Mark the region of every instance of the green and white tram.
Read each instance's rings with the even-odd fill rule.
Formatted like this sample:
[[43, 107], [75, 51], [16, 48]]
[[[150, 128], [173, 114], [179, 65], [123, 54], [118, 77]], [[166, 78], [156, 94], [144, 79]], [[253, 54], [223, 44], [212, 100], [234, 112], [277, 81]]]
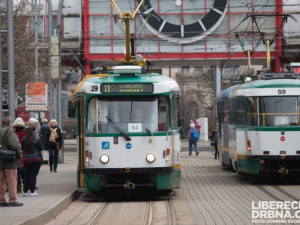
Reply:
[[181, 147], [180, 134], [178, 127], [178, 116], [179, 87], [177, 83], [169, 77], [151, 73], [142, 74], [140, 66], [116, 66], [113, 71], [106, 74], [87, 75], [72, 96], [77, 108], [76, 112], [78, 123], [78, 163], [77, 174], [78, 180], [77, 185], [79, 191], [90, 193], [99, 191], [103, 192], [122, 189], [129, 191], [135, 190], [170, 191], [175, 188], [179, 188], [181, 175], [180, 166], [180, 151]]
[[[239, 85], [229, 88], [226, 95], [220, 95], [217, 103], [218, 109], [218, 117], [220, 133], [219, 142], [220, 155], [229, 159], [221, 159], [223, 165], [229, 164], [236, 171], [241, 173], [261, 175], [278, 174], [283, 176], [292, 174], [299, 175], [300, 169], [300, 146], [299, 142], [300, 132], [300, 81], [296, 75], [291, 73], [284, 74], [282, 73], [276, 74], [268, 73], [262, 75], [262, 79]], [[222, 149], [226, 149], [224, 153]], [[228, 152], [229, 154], [222, 154]]]

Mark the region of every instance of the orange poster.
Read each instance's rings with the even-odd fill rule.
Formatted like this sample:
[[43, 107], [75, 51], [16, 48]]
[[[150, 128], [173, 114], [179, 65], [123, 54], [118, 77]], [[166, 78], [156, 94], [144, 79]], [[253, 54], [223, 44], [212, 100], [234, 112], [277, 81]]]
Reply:
[[44, 82], [31, 82], [33, 83], [28, 83], [26, 86], [26, 99], [25, 110], [28, 111], [48, 111], [47, 84]]

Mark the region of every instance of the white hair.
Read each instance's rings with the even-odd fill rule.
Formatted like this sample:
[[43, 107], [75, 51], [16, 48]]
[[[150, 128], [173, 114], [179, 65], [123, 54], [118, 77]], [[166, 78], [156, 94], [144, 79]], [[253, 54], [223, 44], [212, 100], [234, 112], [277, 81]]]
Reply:
[[34, 118], [30, 118], [28, 123], [30, 124], [28, 125], [32, 124], [40, 122], [38, 120]]

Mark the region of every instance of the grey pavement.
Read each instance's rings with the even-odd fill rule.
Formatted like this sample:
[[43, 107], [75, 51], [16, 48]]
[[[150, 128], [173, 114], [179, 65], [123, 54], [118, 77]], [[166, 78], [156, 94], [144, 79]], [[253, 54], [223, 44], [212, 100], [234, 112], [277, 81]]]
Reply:
[[[22, 202], [24, 205], [20, 207], [1, 207], [0, 212], [0, 224], [6, 225], [15, 224], [35, 224], [33, 225], [43, 224], [60, 213], [65, 208], [75, 199], [78, 193], [76, 191], [76, 151], [64, 153], [64, 163], [58, 164], [58, 168], [57, 173], [50, 172], [49, 165], [43, 163], [37, 178], [37, 185], [38, 189], [35, 191], [40, 195], [35, 197], [23, 197], [22, 193], [18, 194], [17, 199], [18, 202]], [[8, 193], [6, 193], [6, 200], [8, 197]]]
[[[43, 164], [37, 178], [37, 192], [40, 196], [32, 197], [23, 197], [22, 193], [18, 194], [17, 201], [22, 202], [24, 205], [20, 207], [2, 207], [0, 211], [0, 225], [9, 225], [13, 224], [15, 225], [19, 224], [34, 225], [44, 224], [52, 218], [55, 218], [57, 215], [77, 198], [79, 193], [76, 190], [76, 176], [77, 167], [76, 152], [75, 148], [77, 141], [76, 139], [73, 140], [64, 140], [65, 149], [69, 148], [69, 150], [64, 151], [64, 163], [58, 164], [58, 173], [50, 172], [48, 164]], [[206, 149], [211, 146], [208, 141], [199, 141], [198, 144], [199, 150]], [[182, 151], [188, 151], [188, 143], [186, 140], [182, 140]], [[6, 200], [8, 197], [8, 193], [6, 193]]]

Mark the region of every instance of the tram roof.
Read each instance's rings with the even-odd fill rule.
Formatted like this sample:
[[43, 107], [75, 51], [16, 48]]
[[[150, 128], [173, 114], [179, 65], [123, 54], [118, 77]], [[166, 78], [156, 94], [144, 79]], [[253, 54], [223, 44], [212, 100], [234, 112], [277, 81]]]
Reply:
[[239, 86], [241, 85], [234, 85], [236, 86], [232, 86], [220, 92], [217, 97], [218, 99], [222, 98], [224, 100], [229, 99], [229, 95], [233, 89], [238, 87]]
[[299, 88], [300, 86], [300, 80], [294, 79], [275, 79], [271, 80], [258, 80], [251, 82], [245, 83], [241, 85], [240, 85], [239, 89], [247, 89], [264, 88], [288, 88], [286, 87], [295, 88]]
[[[259, 96], [274, 95], [274, 94], [269, 92], [268, 89], [275, 88], [290, 88], [299, 90], [300, 86], [300, 80], [294, 79], [274, 79], [270, 80], [258, 80], [245, 83], [238, 85], [232, 86], [222, 91], [218, 94], [218, 99], [220, 99], [225, 100], [235, 96]], [[294, 91], [289, 93], [293, 94], [292, 95], [296, 93]]]
[[151, 83], [154, 84], [154, 93], [163, 93], [173, 91], [179, 91], [179, 87], [177, 83], [172, 79], [166, 76], [160, 74], [150, 73], [144, 74], [99, 74], [87, 75], [84, 79], [79, 85], [75, 92], [73, 93], [73, 97], [77, 93], [89, 93], [90, 88], [92, 85], [99, 84], [113, 83], [118, 84], [124, 83], [125, 84]]

